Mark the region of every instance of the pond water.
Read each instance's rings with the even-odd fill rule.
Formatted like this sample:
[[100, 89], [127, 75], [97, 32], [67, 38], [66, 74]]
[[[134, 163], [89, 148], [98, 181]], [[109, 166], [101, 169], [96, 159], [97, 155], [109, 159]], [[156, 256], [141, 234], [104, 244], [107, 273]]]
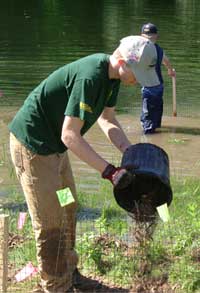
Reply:
[[[19, 1], [9, 0], [0, 2], [0, 15], [1, 19], [0, 30], [0, 89], [3, 94], [0, 99], [0, 105], [21, 105], [30, 90], [52, 71], [61, 65], [92, 53], [101, 52], [111, 53], [118, 45], [122, 37], [133, 34], [139, 34], [143, 23], [152, 22], [156, 24], [159, 30], [159, 43], [165, 50], [177, 72], [177, 92], [178, 114], [182, 116], [200, 117], [199, 81], [200, 65], [200, 53], [199, 49], [200, 43], [199, 35], [200, 31], [200, 0], [173, 0], [165, 1], [131, 0], [127, 1], [121, 0], [104, 0], [100, 1], [94, 0], [79, 0], [75, 1], [55, 0], [23, 0]], [[132, 113], [138, 113], [140, 109], [140, 86], [133, 88], [122, 87], [118, 107], [120, 111], [129, 109]], [[171, 114], [172, 81], [163, 69], [165, 81], [165, 114]]]
[[[128, 35], [140, 33], [140, 29], [143, 23], [152, 22], [156, 24], [159, 30], [159, 42], [169, 57], [177, 73], [177, 109], [178, 117], [172, 117], [172, 80], [168, 77], [165, 69], [163, 69], [165, 84], [164, 101], [165, 99], [163, 126], [161, 132], [152, 136], [142, 136], [139, 121], [139, 117], [141, 106], [140, 87], [121, 87], [117, 109], [120, 120], [132, 143], [146, 141], [158, 144], [168, 152], [170, 159], [170, 166], [173, 174], [180, 175], [199, 176], [199, 169], [200, 102], [199, 95], [200, 53], [199, 49], [200, 41], [199, 37], [200, 31], [200, 2], [196, 0], [173, 0], [165, 1], [131, 0], [127, 1], [121, 0], [116, 1], [112, 0], [77, 0], [76, 2], [60, 0], [36, 0], [22, 1], [8, 0], [0, 4], [0, 15], [1, 19], [0, 30], [0, 150], [0, 183], [1, 188], [0, 197], [15, 181], [9, 159], [7, 125], [23, 102], [30, 90], [35, 86], [52, 71], [62, 65], [89, 54], [100, 52], [111, 53], [118, 45], [121, 38]], [[71, 154], [72, 162], [78, 184], [83, 188], [94, 190], [98, 188], [99, 178], [95, 171], [90, 169], [86, 164], [82, 163]], [[120, 155], [109, 143], [105, 143], [105, 139], [96, 125], [87, 135], [88, 139], [98, 152], [108, 159], [120, 162]], [[88, 176], [88, 182], [82, 180], [86, 171]]]

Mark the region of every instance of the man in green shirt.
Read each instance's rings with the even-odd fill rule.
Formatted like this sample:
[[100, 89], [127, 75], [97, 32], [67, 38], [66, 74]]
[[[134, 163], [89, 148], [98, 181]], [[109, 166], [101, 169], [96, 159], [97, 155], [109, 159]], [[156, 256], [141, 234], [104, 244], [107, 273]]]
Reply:
[[[115, 117], [115, 109], [120, 82], [129, 85], [133, 85], [137, 82], [141, 83], [145, 80], [150, 80], [155, 78], [156, 51], [154, 45], [148, 40], [140, 36], [132, 36], [122, 39], [119, 46], [112, 55], [102, 54], [93, 54], [66, 65], [53, 72], [31, 92], [9, 126], [10, 132], [10, 147], [12, 160], [24, 192], [35, 233], [38, 265], [41, 277], [41, 292], [66, 292], [73, 285], [77, 287], [82, 284], [76, 284], [75, 271], [79, 277], [77, 270], [78, 257], [74, 249], [75, 243], [75, 235], [77, 199], [75, 186], [72, 172], [67, 153], [68, 148], [82, 160], [98, 171], [104, 179], [109, 179], [114, 187], [122, 188], [132, 180], [132, 176], [126, 169], [113, 166], [98, 154], [88, 143], [83, 136], [93, 124], [97, 121], [103, 131], [115, 146], [123, 153], [131, 144]], [[68, 202], [68, 195], [72, 199]]]

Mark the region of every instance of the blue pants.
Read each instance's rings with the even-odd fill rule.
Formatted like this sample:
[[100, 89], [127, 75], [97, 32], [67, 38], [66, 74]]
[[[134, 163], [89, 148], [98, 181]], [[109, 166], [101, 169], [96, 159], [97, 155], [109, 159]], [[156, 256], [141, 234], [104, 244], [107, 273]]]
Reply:
[[163, 113], [163, 84], [153, 87], [143, 87], [142, 90], [142, 99], [143, 101], [142, 106], [142, 110], [140, 120], [145, 133], [151, 133], [155, 131], [155, 129], [160, 127]]

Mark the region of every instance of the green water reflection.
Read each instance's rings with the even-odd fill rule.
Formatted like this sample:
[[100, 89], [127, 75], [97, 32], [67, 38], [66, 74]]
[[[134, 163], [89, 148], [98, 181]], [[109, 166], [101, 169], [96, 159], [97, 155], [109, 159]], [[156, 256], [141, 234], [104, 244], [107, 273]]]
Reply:
[[[200, 2], [196, 0], [170, 0], [166, 1], [130, 0], [104, 0], [100, 1], [94, 0], [79, 0], [75, 1], [57, 0], [33, 0], [25, 1], [7, 0], [0, 3], [0, 15], [1, 19], [0, 30], [0, 88], [1, 94], [0, 105], [15, 105], [20, 106], [28, 93], [38, 82], [59, 66], [86, 55], [97, 52], [111, 53], [117, 46], [120, 38], [130, 34], [139, 34], [142, 23], [151, 21], [158, 26], [160, 34], [160, 44], [165, 50], [177, 72], [177, 94], [178, 114], [183, 116], [200, 117], [199, 80], [200, 69], [199, 64], [200, 59], [199, 44], [200, 22], [199, 18], [200, 10]], [[121, 87], [118, 109], [135, 113], [139, 113], [141, 105], [140, 96], [140, 87], [131, 88]], [[171, 81], [163, 69], [165, 82], [165, 115], [171, 114], [171, 99], [172, 94]]]

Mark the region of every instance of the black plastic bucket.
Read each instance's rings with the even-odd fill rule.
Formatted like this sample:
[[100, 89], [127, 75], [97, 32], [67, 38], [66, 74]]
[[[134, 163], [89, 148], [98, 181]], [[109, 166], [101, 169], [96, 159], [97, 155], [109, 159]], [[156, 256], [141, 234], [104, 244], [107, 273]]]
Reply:
[[121, 166], [127, 168], [133, 175], [133, 179], [131, 184], [124, 189], [120, 189], [114, 188], [114, 195], [117, 202], [121, 207], [129, 212], [133, 211], [136, 204], [140, 200], [142, 196], [151, 197], [152, 203], [155, 208], [165, 203], [170, 204], [172, 200], [172, 190], [170, 185], [169, 164], [169, 159], [167, 153], [161, 148], [153, 144], [147, 143], [139, 143], [129, 147], [122, 157]]

